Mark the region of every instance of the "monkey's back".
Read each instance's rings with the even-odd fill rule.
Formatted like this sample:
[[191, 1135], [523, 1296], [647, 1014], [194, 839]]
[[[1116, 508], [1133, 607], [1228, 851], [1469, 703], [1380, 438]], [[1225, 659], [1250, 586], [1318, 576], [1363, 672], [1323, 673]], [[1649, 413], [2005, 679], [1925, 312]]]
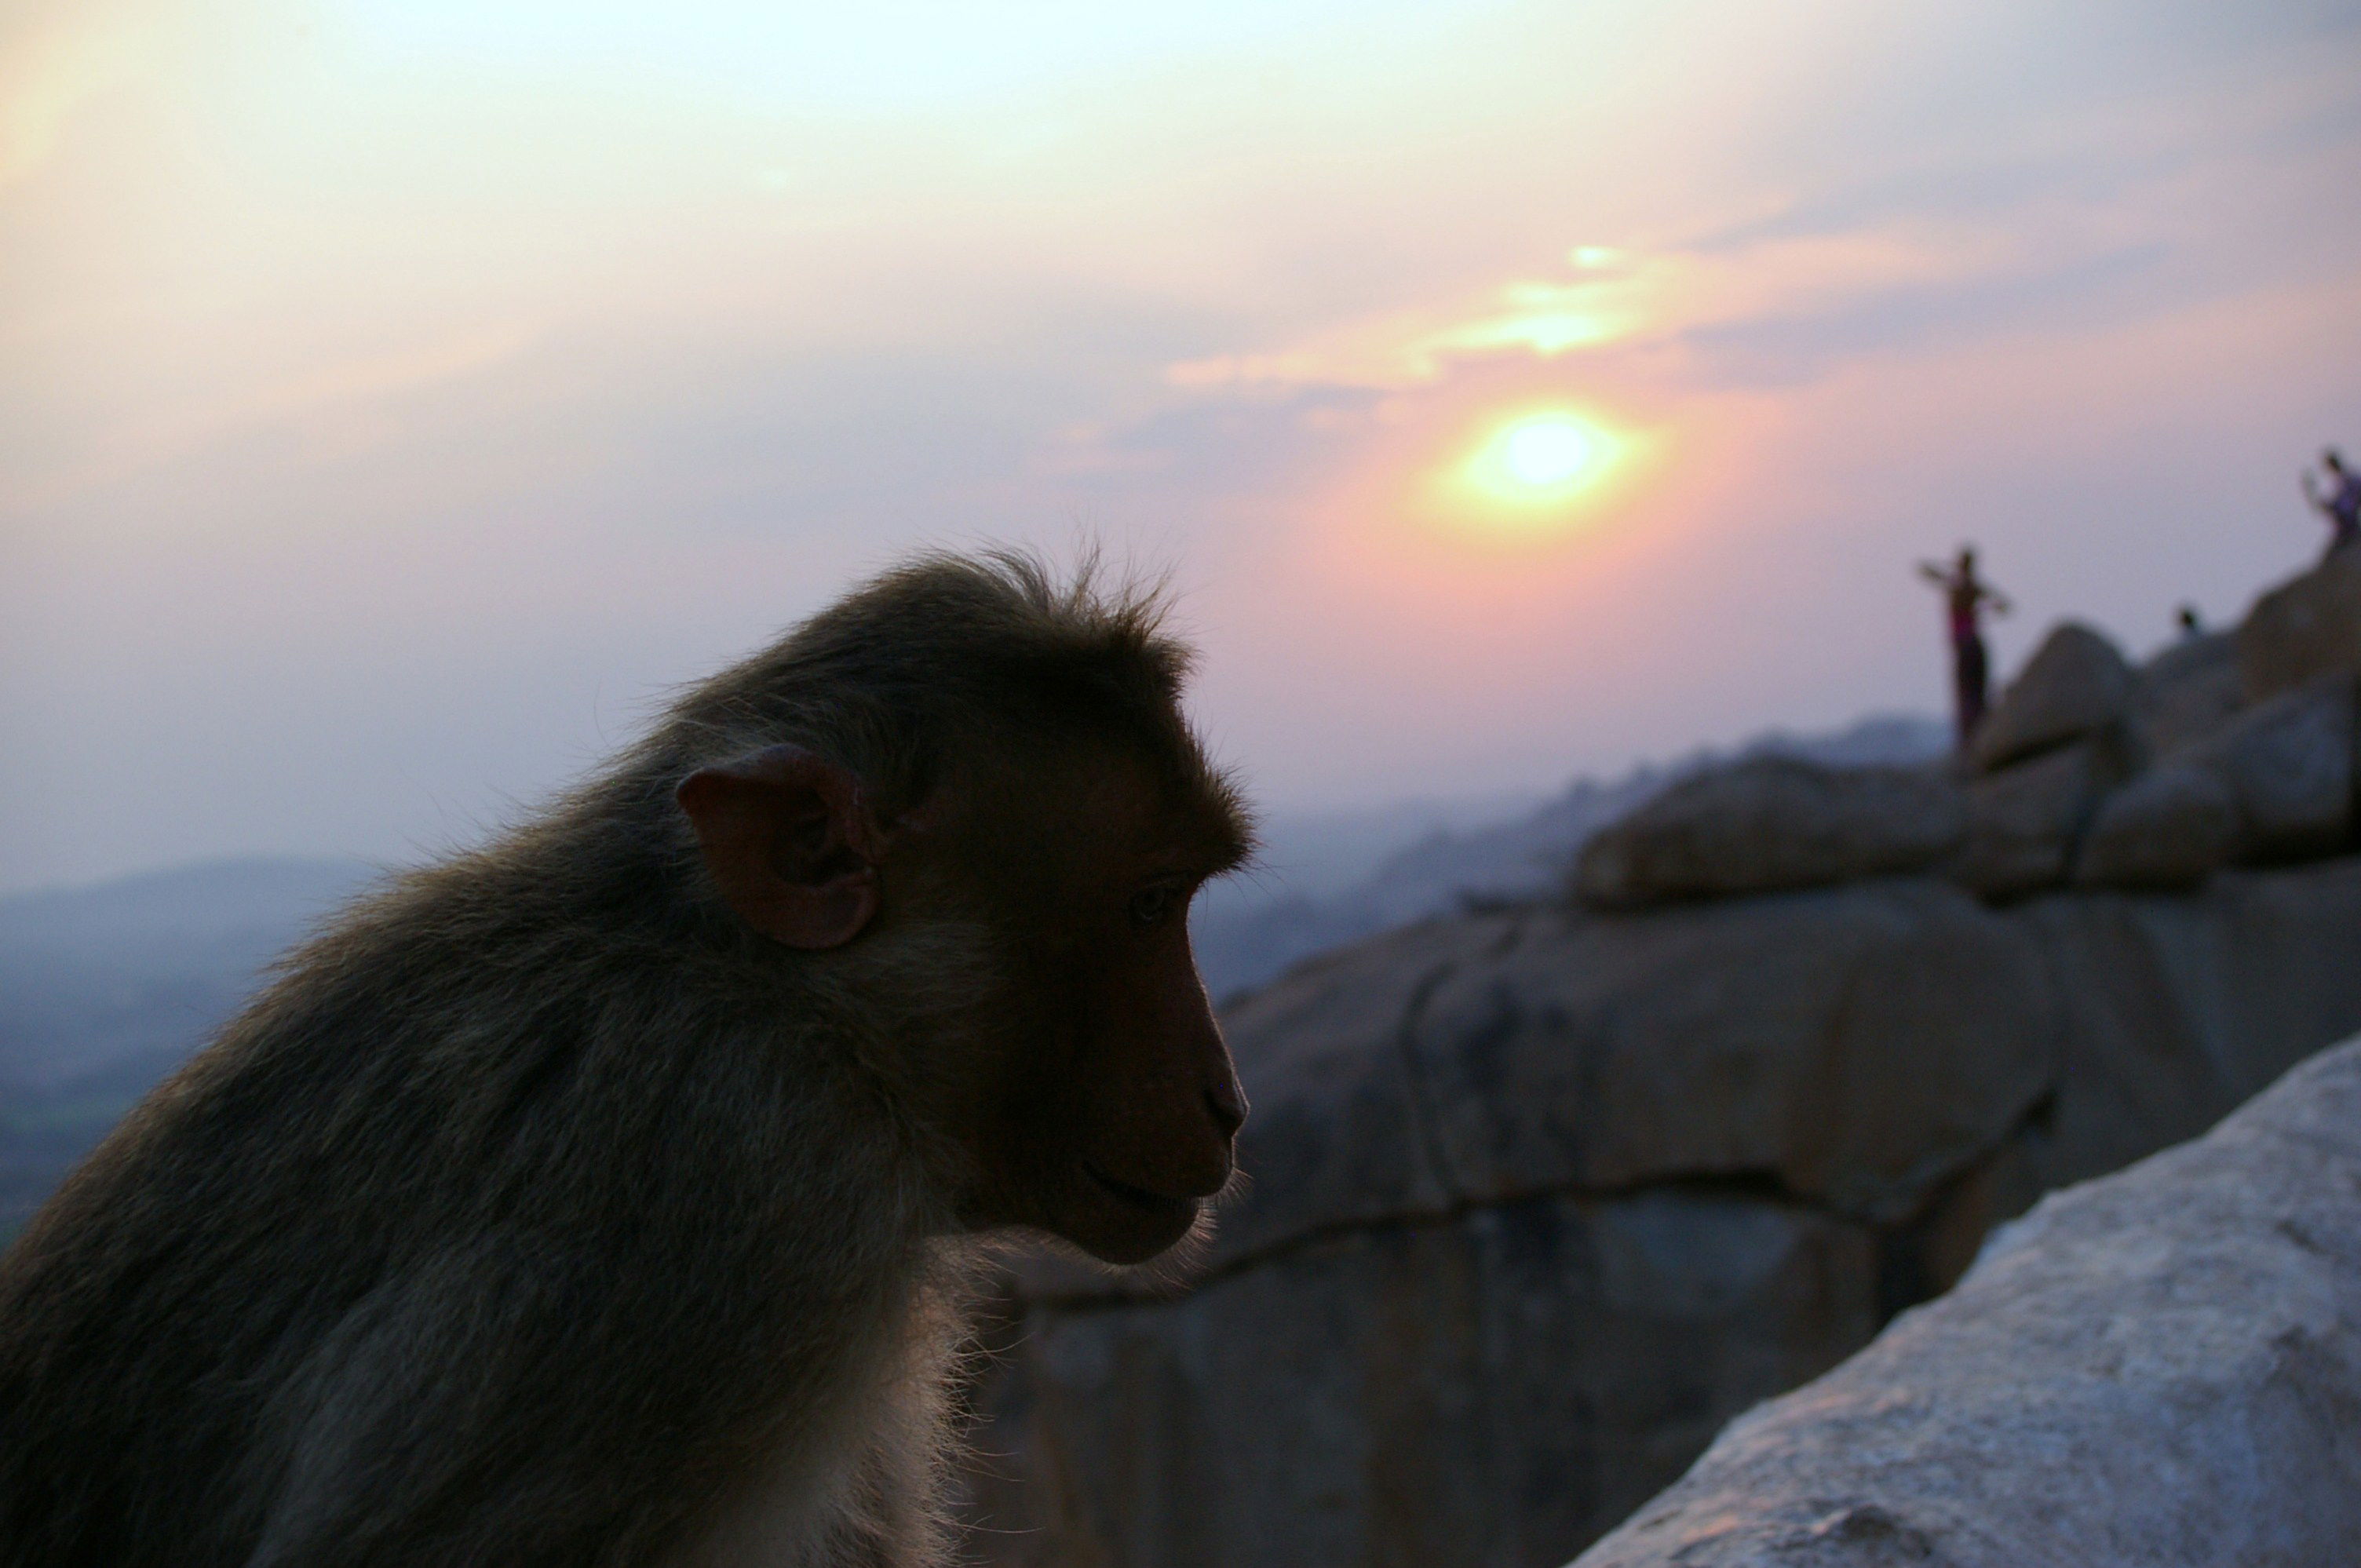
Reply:
[[[709, 1429], [719, 1445], [757, 1441], [766, 1404], [793, 1381], [743, 1313], [704, 1310], [677, 1283], [713, 1272], [776, 1280], [760, 1298], [795, 1321], [796, 1216], [774, 1213], [741, 1235], [719, 1234], [705, 1207], [773, 1175], [749, 1164], [749, 1145], [796, 1134], [796, 1102], [774, 1067], [694, 1045], [704, 1021], [614, 999], [665, 995], [664, 978], [623, 973], [657, 959], [638, 945], [602, 941], [597, 898], [520, 875], [513, 858], [445, 868], [361, 910], [295, 959], [284, 977], [190, 1065], [143, 1102], [47, 1204], [0, 1266], [0, 1561], [188, 1568], [247, 1563], [304, 1476], [340, 1387], [412, 1379], [353, 1427], [411, 1471], [401, 1519], [379, 1519], [382, 1553], [356, 1540], [343, 1562], [430, 1561], [489, 1508], [540, 1508], [551, 1519], [517, 1528], [566, 1562], [566, 1541], [616, 1542], [612, 1518], [635, 1507], [654, 1530], [697, 1504], [695, 1482], [635, 1473], [627, 1450], [649, 1429]], [[552, 1428], [566, 1377], [603, 1377], [633, 1413], [602, 1444]], [[516, 1472], [453, 1469], [435, 1445], [468, 1423]], [[642, 1168], [572, 1135], [577, 1123], [667, 1157]], [[452, 1387], [456, 1359], [470, 1348], [508, 1382], [478, 1390]], [[667, 1508], [643, 1506], [658, 1486], [681, 1499]], [[688, 1043], [669, 1053], [643, 1048], [667, 1036]], [[423, 1338], [438, 1346], [432, 1358], [401, 1348]]]
[[177, 1563], [243, 1562], [259, 1519], [247, 1519], [209, 1539], [182, 1521], [224, 1520], [224, 1496], [252, 1487], [255, 1436], [267, 1423], [266, 1401], [338, 1321], [395, 1268], [405, 1240], [385, 1218], [417, 1212], [437, 1121], [416, 1070], [428, 1001], [392, 959], [419, 911], [364, 915], [294, 959], [288, 974], [192, 1062], [137, 1105], [38, 1213], [0, 1266], [0, 1535], [27, 1562], [142, 1563], [167, 1539]]

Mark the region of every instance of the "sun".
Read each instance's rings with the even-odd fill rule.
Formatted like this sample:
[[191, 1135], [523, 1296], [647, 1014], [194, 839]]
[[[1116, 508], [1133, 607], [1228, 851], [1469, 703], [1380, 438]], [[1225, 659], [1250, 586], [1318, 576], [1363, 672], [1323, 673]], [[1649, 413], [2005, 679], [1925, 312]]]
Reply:
[[1571, 480], [1589, 464], [1596, 444], [1590, 433], [1569, 419], [1532, 419], [1513, 426], [1503, 439], [1502, 463], [1508, 473], [1520, 483], [1532, 487], [1558, 486]]
[[1477, 549], [1516, 551], [1554, 545], [1596, 532], [1622, 518], [1666, 458], [1671, 434], [1660, 427], [1634, 426], [1601, 409], [1553, 399], [1468, 411], [1434, 433], [1439, 440], [1405, 501], [1405, 515], [1422, 527]]
[[1497, 501], [1545, 507], [1570, 500], [1597, 483], [1613, 466], [1624, 444], [1592, 422], [1570, 411], [1554, 411], [1521, 415], [1498, 429], [1467, 461], [1463, 477], [1483, 494]]

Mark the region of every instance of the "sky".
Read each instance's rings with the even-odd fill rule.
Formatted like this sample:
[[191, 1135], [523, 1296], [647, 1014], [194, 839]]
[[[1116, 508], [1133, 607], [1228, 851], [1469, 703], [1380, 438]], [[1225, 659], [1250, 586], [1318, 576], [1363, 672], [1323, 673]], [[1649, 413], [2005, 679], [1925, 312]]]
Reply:
[[339, 853], [406, 861], [469, 842], [597, 764], [665, 699], [913, 548], [1014, 542], [1068, 557], [1088, 542], [1170, 579], [1203, 660], [1191, 710], [1256, 797], [1281, 811], [1534, 788], [1761, 731], [1943, 707], [1938, 606], [1913, 565], [1971, 539], [2017, 612], [1993, 630], [2004, 672], [2068, 615], [2147, 652], [2185, 601], [2222, 623], [2320, 548], [2296, 476], [2324, 442], [2361, 439], [2361, 5], [1622, 0], [1547, 5], [1234, 0], [1172, 5], [556, 0], [18, 0], [0, 12], [0, 890], [64, 883], [230, 853]]

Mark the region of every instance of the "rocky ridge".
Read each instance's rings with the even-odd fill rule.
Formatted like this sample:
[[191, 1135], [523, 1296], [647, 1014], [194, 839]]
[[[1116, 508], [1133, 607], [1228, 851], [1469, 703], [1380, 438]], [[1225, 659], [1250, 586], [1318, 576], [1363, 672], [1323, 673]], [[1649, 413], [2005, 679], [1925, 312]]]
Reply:
[[2188, 639], [2135, 669], [2103, 634], [2071, 622], [2055, 628], [2001, 696], [1964, 757], [1931, 769], [1841, 769], [1768, 757], [1703, 773], [1674, 786], [1588, 840], [1575, 865], [1574, 890], [1592, 907], [1631, 910], [1687, 899], [1774, 892], [1901, 872], [1943, 875], [1987, 899], [2008, 900], [2059, 887], [2186, 889], [2228, 865], [2271, 864], [2335, 853], [2352, 839], [2356, 819], [2356, 679], [2361, 674], [2361, 551], [2345, 551], [2260, 600], [2236, 631]]

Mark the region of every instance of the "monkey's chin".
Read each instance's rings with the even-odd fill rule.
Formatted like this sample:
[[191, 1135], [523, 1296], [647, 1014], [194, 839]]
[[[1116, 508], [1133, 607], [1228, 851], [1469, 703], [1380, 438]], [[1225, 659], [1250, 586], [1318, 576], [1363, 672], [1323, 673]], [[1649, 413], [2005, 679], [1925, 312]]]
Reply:
[[1090, 1188], [1066, 1223], [1055, 1227], [1062, 1237], [1104, 1264], [1126, 1266], [1144, 1263], [1170, 1250], [1190, 1234], [1200, 1219], [1202, 1199], [1166, 1196], [1124, 1183], [1085, 1164], [1083, 1168]]
[[1196, 1225], [1197, 1207], [1192, 1203], [1189, 1213], [1183, 1219], [1157, 1224], [1152, 1230], [1141, 1225], [1118, 1234], [1106, 1228], [1093, 1226], [1088, 1234], [1069, 1233], [1066, 1238], [1103, 1264], [1124, 1266], [1144, 1264], [1164, 1255], [1190, 1234]]

